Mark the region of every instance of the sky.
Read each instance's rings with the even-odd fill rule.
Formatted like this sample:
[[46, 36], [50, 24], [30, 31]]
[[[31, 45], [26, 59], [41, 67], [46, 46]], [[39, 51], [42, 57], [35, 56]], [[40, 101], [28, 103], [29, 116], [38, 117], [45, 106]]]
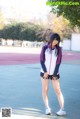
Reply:
[[49, 6], [46, 6], [46, 0], [0, 0], [0, 6], [2, 9], [4, 15], [7, 19], [9, 17], [10, 18], [17, 17], [24, 18], [28, 18], [26, 17], [30, 18], [34, 17], [38, 18], [42, 17], [43, 18], [48, 14], [51, 9]]

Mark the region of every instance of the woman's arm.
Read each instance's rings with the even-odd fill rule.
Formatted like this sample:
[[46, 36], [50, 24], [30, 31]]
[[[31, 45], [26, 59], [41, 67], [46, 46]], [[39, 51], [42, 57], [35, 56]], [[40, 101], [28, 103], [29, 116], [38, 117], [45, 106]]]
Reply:
[[53, 75], [55, 78], [57, 76], [59, 69], [62, 59], [62, 48], [60, 46], [59, 50], [59, 54], [57, 60], [55, 69]]
[[45, 74], [46, 71], [47, 73], [47, 70], [45, 64], [45, 51], [47, 47], [45, 46], [43, 46], [40, 54], [40, 63], [42, 68]]

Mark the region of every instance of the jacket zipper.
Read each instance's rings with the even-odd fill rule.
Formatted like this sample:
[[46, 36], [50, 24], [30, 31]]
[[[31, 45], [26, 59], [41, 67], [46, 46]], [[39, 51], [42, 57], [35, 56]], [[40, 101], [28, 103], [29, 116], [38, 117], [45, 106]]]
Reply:
[[51, 66], [52, 58], [52, 53], [51, 51], [50, 63], [49, 70], [49, 75], [50, 73]]

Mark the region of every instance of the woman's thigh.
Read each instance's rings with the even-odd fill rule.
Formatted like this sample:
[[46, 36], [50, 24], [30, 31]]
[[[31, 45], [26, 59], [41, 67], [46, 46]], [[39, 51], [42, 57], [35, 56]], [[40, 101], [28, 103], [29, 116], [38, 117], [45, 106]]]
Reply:
[[48, 89], [49, 83], [49, 79], [45, 79], [41, 78], [42, 86], [43, 90], [44, 88], [47, 89]]
[[53, 81], [52, 79], [52, 84], [55, 92], [58, 93], [60, 93], [61, 89], [60, 88], [60, 80], [58, 79], [56, 80], [55, 78]]

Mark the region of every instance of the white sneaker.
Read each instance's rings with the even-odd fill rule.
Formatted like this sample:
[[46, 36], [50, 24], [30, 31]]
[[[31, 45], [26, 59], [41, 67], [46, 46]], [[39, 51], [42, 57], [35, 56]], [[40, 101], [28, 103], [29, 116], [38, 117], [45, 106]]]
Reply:
[[47, 108], [45, 112], [46, 115], [51, 115], [51, 109], [49, 108]]
[[66, 111], [65, 111], [61, 109], [56, 113], [59, 117], [60, 116], [66, 115]]

